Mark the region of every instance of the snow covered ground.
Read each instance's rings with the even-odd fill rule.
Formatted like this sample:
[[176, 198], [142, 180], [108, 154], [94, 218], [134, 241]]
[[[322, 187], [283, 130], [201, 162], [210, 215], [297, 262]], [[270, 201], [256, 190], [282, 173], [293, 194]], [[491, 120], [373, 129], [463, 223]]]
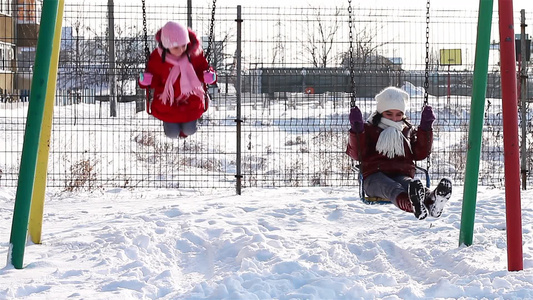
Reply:
[[[454, 194], [441, 218], [419, 221], [391, 205], [367, 205], [358, 200], [356, 188], [311, 188], [245, 189], [242, 195], [235, 195], [234, 189], [197, 191], [180, 189], [115, 189], [83, 193], [48, 191], [45, 206], [42, 245], [27, 244], [23, 269], [18, 270], [8, 263], [0, 269], [0, 299], [376, 299], [431, 299], [435, 298], [486, 299], [533, 299], [533, 194], [522, 193], [524, 271], [507, 272], [507, 252], [504, 190], [479, 187], [473, 246], [459, 246], [463, 186], [455, 186]], [[14, 188], [0, 188], [0, 256], [7, 259], [15, 192]]]
[[[368, 205], [358, 200], [358, 187], [301, 188], [245, 188], [242, 195], [235, 195], [234, 165], [222, 162], [221, 175], [192, 166], [184, 171], [171, 159], [173, 151], [163, 151], [160, 163], [155, 164], [168, 179], [168, 188], [115, 188], [107, 186], [70, 192], [54, 187], [47, 189], [44, 211], [42, 244], [26, 244], [23, 269], [15, 269], [8, 258], [10, 236], [16, 188], [0, 186], [0, 255], [7, 263], [0, 266], [0, 299], [332, 299], [533, 299], [533, 195], [527, 191], [522, 193], [523, 254], [524, 270], [508, 272], [504, 190], [479, 186], [473, 246], [459, 246], [463, 192], [462, 182], [456, 182], [453, 195], [441, 218], [419, 221], [391, 205]], [[132, 142], [143, 132], [161, 131], [161, 125], [142, 113], [135, 114], [134, 104], [127, 103], [120, 106], [128, 115], [116, 119], [103, 117], [109, 115], [102, 105], [82, 104], [55, 107], [51, 157], [53, 174], [69, 174], [71, 163], [83, 158], [84, 149], [97, 155], [104, 171], [109, 169], [110, 180], [122, 174], [138, 174], [144, 181], [159, 182], [145, 174], [158, 174], [151, 165], [135, 157], [142, 147]], [[301, 105], [294, 109], [285, 111], [280, 103], [261, 109], [246, 108], [244, 112], [257, 154], [268, 153], [267, 148], [280, 155], [279, 160], [290, 158], [287, 144], [272, 141], [289, 140], [293, 126], [302, 126], [297, 135], [309, 140], [314, 133], [304, 121], [321, 116], [325, 121], [319, 127], [340, 126], [346, 122], [348, 107], [337, 107], [334, 101], [326, 101], [325, 105], [316, 109]], [[18, 165], [27, 105], [0, 107], [0, 139], [8, 142], [0, 144], [3, 155], [4, 181], [16, 178]], [[226, 123], [233, 123], [234, 111], [226, 105], [209, 111], [209, 126], [204, 126], [190, 141], [208, 141], [208, 147], [222, 149], [214, 153], [223, 162], [231, 162], [235, 148], [235, 134]], [[461, 121], [466, 123], [468, 98], [457, 99], [453, 112], [432, 98], [438, 116], [435, 149], [452, 149], [459, 140], [455, 125], [448, 122], [453, 114], [461, 115]], [[265, 129], [258, 115], [272, 111], [284, 113]], [[204, 176], [217, 188], [196, 189], [205, 181], [183, 179], [187, 175]], [[412, 107], [422, 107], [418, 87], [405, 87], [412, 95]], [[434, 168], [453, 168], [445, 155]], [[501, 171], [501, 161], [492, 157], [483, 159]], [[370, 100], [361, 107], [367, 115], [374, 107]], [[179, 154], [187, 157], [191, 151], [179, 148]], [[171, 188], [177, 181], [192, 185]], [[336, 150], [345, 145], [344, 138], [340, 146], [324, 145]], [[74, 156], [65, 158], [64, 149], [69, 149]], [[491, 175], [481, 174], [480, 182]], [[412, 113], [413, 120], [418, 117], [415, 108]]]

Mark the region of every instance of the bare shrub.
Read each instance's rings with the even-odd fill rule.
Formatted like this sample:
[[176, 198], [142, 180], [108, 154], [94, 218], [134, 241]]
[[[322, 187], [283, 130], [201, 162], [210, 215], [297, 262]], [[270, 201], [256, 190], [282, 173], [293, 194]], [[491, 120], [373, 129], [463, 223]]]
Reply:
[[256, 173], [254, 172], [265, 170], [265, 169], [267, 165], [267, 159], [263, 157], [248, 155], [246, 155], [242, 160], [242, 168], [245, 173]]
[[313, 175], [310, 181], [312, 187], [313, 186], [324, 186], [328, 183], [327, 182], [324, 178], [320, 178], [323, 176], [319, 173], [317, 173]]
[[168, 142], [156, 142], [153, 146], [154, 150], [153, 150], [158, 156], [165, 155], [169, 153], [176, 153], [178, 152], [176, 148], [172, 143]]
[[455, 144], [450, 147], [450, 151], [448, 153], [447, 161], [453, 166], [455, 170], [460, 171], [465, 170], [466, 165], [467, 155], [468, 137], [466, 133], [460, 138], [460, 142]]
[[[503, 166], [503, 156], [500, 154], [504, 152], [500, 149], [497, 149], [503, 144], [503, 137], [497, 134], [495, 135], [489, 133], [483, 135], [481, 144], [483, 148], [490, 149], [492, 150], [482, 151], [481, 150], [480, 163], [483, 167], [478, 170], [480, 179], [479, 180], [483, 183], [492, 181], [495, 177], [497, 173]], [[468, 134], [464, 133], [461, 137], [459, 142], [451, 146], [450, 150], [447, 154], [447, 162], [453, 166], [456, 174], [464, 174], [466, 169], [468, 152]], [[457, 175], [453, 175], [455, 178]]]
[[142, 131], [141, 133], [134, 137], [134, 141], [144, 146], [155, 146], [155, 136], [153, 132], [149, 131]]
[[179, 150], [183, 151], [187, 151], [192, 152], [199, 153], [206, 149], [204, 147], [204, 145], [192, 139], [185, 139], [179, 148]]
[[180, 159], [178, 165], [183, 166], [192, 167], [202, 169], [209, 171], [219, 172], [222, 171], [222, 164], [220, 160], [214, 158], [210, 158], [198, 159], [190, 157], [184, 157]]
[[65, 190], [71, 192], [86, 189], [90, 191], [96, 188], [95, 184], [97, 179], [97, 175], [95, 169], [97, 162], [92, 162], [88, 159], [83, 159], [75, 163], [70, 166], [70, 173], [66, 180], [66, 186]]
[[285, 146], [303, 145], [307, 143], [306, 142], [301, 136], [298, 136], [294, 139], [296, 140], [288, 140], [285, 142]]
[[205, 170], [218, 172], [222, 171], [222, 164], [220, 160], [218, 159], [212, 158], [203, 159], [200, 167]]
[[329, 180], [333, 179], [331, 174], [347, 174], [343, 176], [350, 176], [343, 171], [347, 170], [351, 170], [350, 162], [343, 150], [332, 154], [332, 149], [345, 149], [346, 145], [346, 134], [332, 131], [332, 130], [320, 132], [312, 138], [314, 146], [318, 148], [318, 151], [314, 150], [314, 161], [316, 161], [319, 169], [310, 180], [312, 185], [327, 186]]
[[294, 187], [300, 187], [302, 178], [301, 178], [303, 171], [303, 163], [302, 161], [299, 157], [298, 159], [292, 160], [286, 171], [286, 177], [285, 177], [289, 183], [289, 186]]

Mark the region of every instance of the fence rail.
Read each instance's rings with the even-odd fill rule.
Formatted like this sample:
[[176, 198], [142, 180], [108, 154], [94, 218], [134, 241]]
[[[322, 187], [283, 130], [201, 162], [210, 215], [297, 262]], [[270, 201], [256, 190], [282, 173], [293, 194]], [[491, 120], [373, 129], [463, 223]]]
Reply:
[[[237, 55], [236, 7], [217, 7], [212, 62], [219, 73], [218, 86], [211, 87], [212, 101], [210, 108], [201, 119], [199, 132], [186, 139], [171, 140], [164, 136], [161, 122], [144, 112], [144, 93], [136, 88], [135, 81], [145, 62], [144, 46], [155, 47], [152, 35], [169, 19], [187, 22], [187, 8], [182, 4], [147, 4], [148, 41], [143, 39], [141, 4], [117, 4], [114, 10], [115, 39], [110, 41], [106, 32], [107, 4], [98, 2], [83, 4], [66, 3], [50, 152], [48, 186], [70, 190], [120, 187], [233, 188], [239, 178], [243, 187], [319, 186], [357, 186], [357, 178], [351, 169], [352, 162], [345, 153], [351, 92], [348, 58], [348, 12], [346, 7], [267, 8], [243, 7], [242, 55]], [[430, 42], [429, 102], [436, 112], [435, 141], [429, 169], [433, 180], [445, 176], [460, 182], [464, 179], [468, 138], [477, 16], [476, 11], [431, 11]], [[376, 8], [368, 6], [354, 9], [356, 103], [367, 117], [376, 108], [372, 96], [387, 85], [402, 87], [411, 95], [407, 116], [414, 125], [418, 124], [424, 99], [426, 6], [415, 9]], [[502, 113], [497, 50], [492, 50], [490, 57], [479, 184], [498, 187], [504, 185]], [[0, 186], [16, 186], [28, 103], [3, 96], [0, 105], [0, 137], [6, 142], [0, 145]], [[194, 7], [193, 28], [206, 42], [211, 12], [210, 7]], [[526, 118], [517, 125], [527, 125], [527, 136], [521, 139], [527, 146], [527, 171], [532, 163], [531, 149], [533, 145], [532, 114], [528, 104]], [[454, 66], [440, 65], [440, 49], [461, 49], [463, 64]], [[33, 61], [29, 49], [19, 49], [16, 75], [27, 77]], [[236, 64], [239, 59], [243, 67], [240, 95], [236, 89]], [[107, 44], [115, 43], [115, 68], [110, 70]], [[533, 100], [533, 83], [530, 78], [527, 99]], [[496, 18], [490, 40], [498, 40]], [[110, 102], [116, 100], [116, 116], [111, 117]], [[241, 135], [236, 134], [237, 121], [242, 121]], [[528, 171], [527, 180], [531, 185], [532, 175]], [[117, 95], [110, 95], [112, 84]], [[19, 90], [30, 89], [20, 85]], [[530, 11], [527, 20], [533, 19]]]

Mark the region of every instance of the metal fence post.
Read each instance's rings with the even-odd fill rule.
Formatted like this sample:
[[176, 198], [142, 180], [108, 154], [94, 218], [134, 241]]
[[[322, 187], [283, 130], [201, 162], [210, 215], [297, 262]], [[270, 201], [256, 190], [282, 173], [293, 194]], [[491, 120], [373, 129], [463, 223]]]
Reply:
[[241, 167], [241, 128], [242, 124], [241, 113], [241, 43], [242, 39], [241, 30], [242, 24], [241, 11], [241, 7], [239, 4], [237, 7], [237, 19], [235, 20], [237, 23], [237, 44], [236, 55], [237, 59], [236, 72], [236, 119], [235, 121], [237, 126], [236, 131], [237, 136], [236, 138], [237, 142], [236, 157], [236, 191], [239, 196], [241, 193], [242, 180]]
[[115, 26], [114, 19], [114, 0], [108, 0], [108, 37], [109, 35], [108, 43], [109, 59], [109, 63], [110, 81], [109, 85], [110, 117], [117, 117], [117, 106], [116, 85], [115, 48], [115, 39], [114, 30]]
[[527, 90], [528, 92], [527, 80], [528, 76], [527, 75], [527, 45], [525, 29], [526, 25], [525, 20], [525, 11], [523, 8], [521, 11], [521, 50], [520, 48], [521, 64], [520, 98], [521, 125], [521, 147], [520, 151], [521, 163], [522, 187], [523, 191], [527, 189], [527, 151], [526, 147], [527, 143], [527, 116], [526, 112], [527, 108]]

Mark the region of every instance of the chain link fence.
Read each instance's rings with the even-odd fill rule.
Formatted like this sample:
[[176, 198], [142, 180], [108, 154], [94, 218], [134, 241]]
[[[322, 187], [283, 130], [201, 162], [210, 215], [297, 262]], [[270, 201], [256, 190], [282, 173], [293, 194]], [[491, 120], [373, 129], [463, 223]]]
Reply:
[[[145, 112], [145, 93], [136, 86], [136, 80], [146, 61], [144, 48], [155, 49], [154, 33], [169, 19], [187, 24], [187, 7], [181, 3], [164, 4], [148, 1], [144, 15], [141, 3], [117, 3], [111, 15], [108, 4], [94, 1], [82, 4], [66, 3], [64, 17], [48, 172], [48, 186], [70, 190], [118, 187], [129, 188], [141, 187], [212, 188], [256, 187], [357, 186], [357, 175], [352, 170], [352, 162], [345, 152], [348, 137], [351, 88], [350, 68], [354, 73], [356, 95], [355, 102], [368, 117], [376, 107], [372, 96], [388, 85], [401, 87], [412, 95], [406, 116], [417, 126], [424, 100], [424, 84], [427, 75], [429, 100], [436, 113], [435, 140], [429, 171], [433, 180], [446, 176], [458, 182], [463, 181], [466, 162], [477, 20], [477, 11], [449, 10], [432, 10], [427, 24], [425, 6], [415, 9], [377, 8], [364, 3], [353, 8], [352, 41], [353, 66], [349, 64], [350, 44], [348, 4], [344, 7], [242, 7], [239, 37], [237, 7], [216, 7], [210, 62], [219, 73], [218, 85], [210, 87], [212, 99], [209, 109], [201, 119], [199, 132], [185, 139], [172, 140], [164, 136], [161, 122]], [[10, 70], [19, 83], [16, 89], [2, 92], [18, 97], [3, 96], [0, 105], [0, 135], [5, 142], [0, 147], [0, 186], [16, 186], [18, 176], [28, 103], [29, 83], [19, 78], [31, 78], [35, 47], [15, 47], [17, 67]], [[500, 187], [504, 185], [503, 146], [497, 20], [495, 16], [491, 37], [496, 42], [491, 46], [479, 184]], [[192, 7], [192, 26], [207, 49], [212, 7]], [[526, 104], [528, 116], [517, 125], [527, 127], [527, 136], [520, 139], [527, 144], [525, 171], [531, 167], [532, 132], [530, 104]], [[460, 61], [444, 62], [445, 56], [460, 50]], [[533, 99], [533, 83], [529, 78], [527, 102]], [[426, 51], [429, 59], [429, 73], [425, 73]], [[16, 44], [21, 37], [13, 37], [7, 44]], [[426, 49], [426, 32], [429, 28], [429, 44]], [[149, 38], [144, 38], [144, 20]], [[515, 28], [520, 28], [518, 11]], [[114, 24], [113, 35], [109, 30], [109, 24]], [[527, 171], [527, 179], [531, 185], [531, 174]], [[421, 161], [420, 166], [427, 167], [427, 161]], [[526, 20], [533, 19], [529, 11]], [[111, 42], [115, 53], [110, 53]], [[241, 52], [237, 53], [239, 39]]]

